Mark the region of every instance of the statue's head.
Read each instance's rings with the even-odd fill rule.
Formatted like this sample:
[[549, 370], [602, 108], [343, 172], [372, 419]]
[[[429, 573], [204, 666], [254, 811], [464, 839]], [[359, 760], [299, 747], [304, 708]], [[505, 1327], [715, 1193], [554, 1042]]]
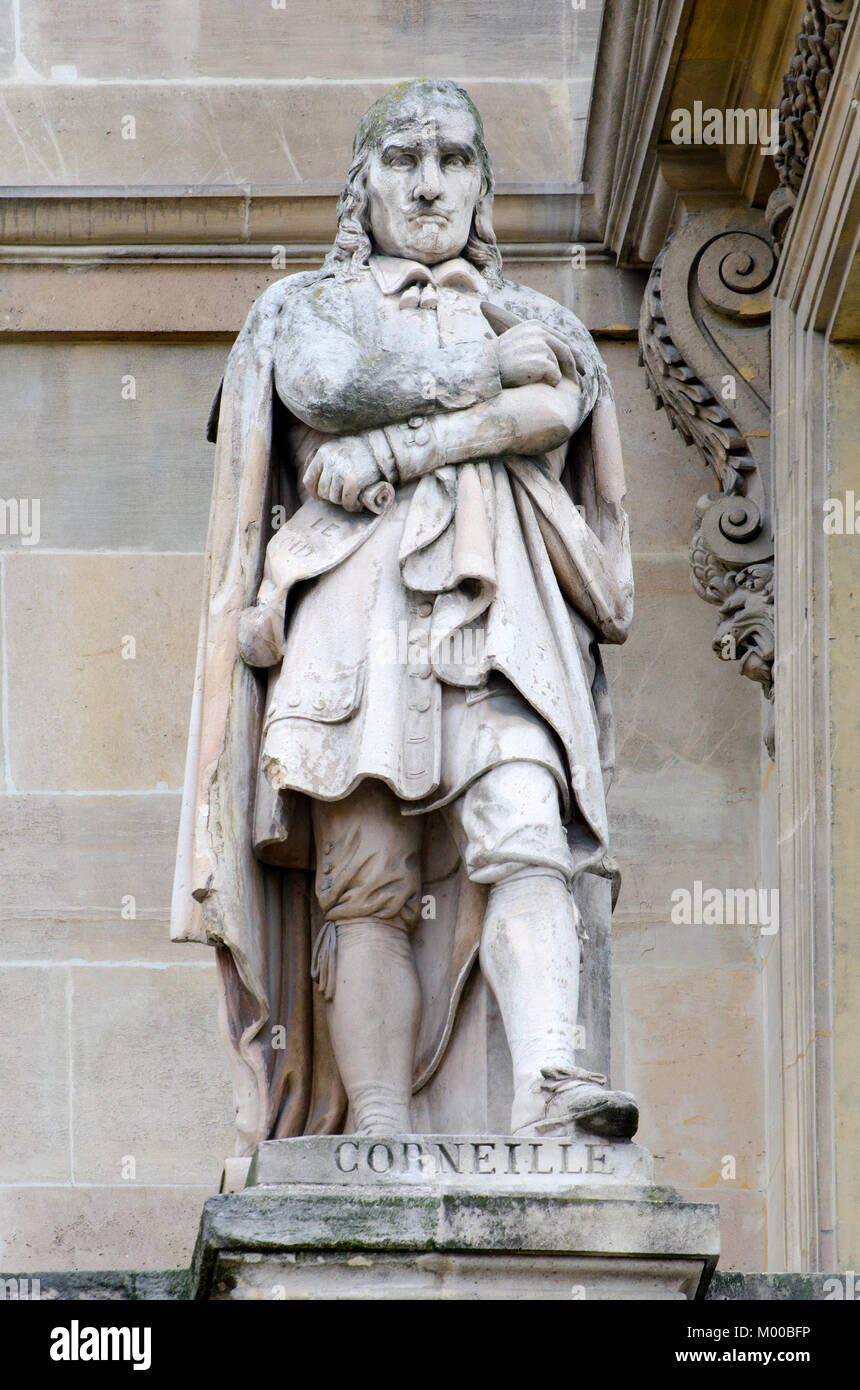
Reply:
[[346, 263], [351, 271], [360, 270], [373, 250], [430, 265], [461, 255], [477, 266], [492, 284], [501, 278], [501, 260], [492, 226], [493, 175], [479, 113], [466, 92], [452, 81], [414, 80], [394, 86], [374, 103], [359, 123], [347, 183], [338, 205], [338, 231], [328, 263]]

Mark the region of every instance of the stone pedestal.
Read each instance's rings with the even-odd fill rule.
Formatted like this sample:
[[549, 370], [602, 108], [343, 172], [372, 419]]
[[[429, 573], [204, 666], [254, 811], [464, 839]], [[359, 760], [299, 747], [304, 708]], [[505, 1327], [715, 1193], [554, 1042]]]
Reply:
[[634, 1143], [574, 1139], [531, 1141], [469, 1136], [374, 1139], [339, 1136], [272, 1141], [257, 1147], [244, 1190], [211, 1198], [205, 1204], [192, 1270], [193, 1293], [200, 1299], [690, 1299], [703, 1298], [719, 1254], [719, 1207], [681, 1201], [671, 1189], [653, 1187], [652, 1156]]

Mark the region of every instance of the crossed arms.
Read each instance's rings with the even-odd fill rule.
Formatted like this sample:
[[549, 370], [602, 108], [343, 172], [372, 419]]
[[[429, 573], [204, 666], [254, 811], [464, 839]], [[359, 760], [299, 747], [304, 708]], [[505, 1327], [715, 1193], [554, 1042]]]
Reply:
[[[381, 483], [403, 483], [446, 465], [511, 454], [530, 456], [548, 453], [566, 443], [579, 426], [591, 403], [581, 386], [576, 364], [565, 342], [532, 319], [504, 330], [495, 341], [481, 345], [482, 352], [493, 349], [490, 376], [495, 375], [494, 395], [459, 408], [428, 412], [426, 399], [423, 412], [403, 422], [402, 380], [381, 392], [379, 376], [367, 371], [368, 389], [366, 396], [348, 391], [338, 395], [334, 381], [329, 401], [317, 376], [313, 410], [306, 410], [291, 390], [287, 404], [301, 422], [292, 439], [296, 464], [307, 492], [350, 511], [377, 510], [369, 499]], [[262, 668], [275, 664], [282, 653], [285, 591], [274, 575], [271, 545], [278, 545], [277, 532], [267, 553], [266, 565], [256, 604], [240, 615], [239, 647], [246, 664]], [[346, 420], [369, 417], [370, 427], [351, 431]], [[317, 428], [337, 421], [343, 433]]]
[[[442, 466], [508, 454], [541, 455], [563, 446], [580, 425], [588, 406], [573, 357], [565, 342], [535, 319], [506, 328], [495, 340], [468, 347], [465, 356], [480, 356], [471, 366], [490, 397], [459, 407], [435, 410], [436, 401], [445, 399], [430, 372], [433, 401], [414, 365], [386, 363], [384, 369], [365, 360], [364, 388], [360, 374], [351, 372], [346, 354], [346, 377], [327, 379], [317, 356], [310, 401], [302, 401], [292, 382], [275, 379], [291, 410], [306, 427], [297, 441], [296, 460], [303, 483], [310, 493], [354, 512], [376, 484], [407, 482]], [[452, 404], [467, 384], [455, 380], [468, 364], [461, 356], [439, 364], [449, 377], [442, 386]], [[348, 426], [359, 420], [371, 427], [357, 430]]]

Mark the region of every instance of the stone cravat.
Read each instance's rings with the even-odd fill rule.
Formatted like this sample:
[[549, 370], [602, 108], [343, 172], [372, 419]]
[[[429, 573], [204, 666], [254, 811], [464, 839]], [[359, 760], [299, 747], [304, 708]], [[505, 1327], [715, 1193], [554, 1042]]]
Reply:
[[487, 292], [486, 282], [476, 269], [460, 256], [432, 267], [407, 259], [385, 256], [373, 256], [370, 261], [371, 270], [385, 295], [400, 294], [400, 309], [412, 308], [435, 309], [438, 303], [438, 288], [445, 287], [475, 292], [485, 296]]

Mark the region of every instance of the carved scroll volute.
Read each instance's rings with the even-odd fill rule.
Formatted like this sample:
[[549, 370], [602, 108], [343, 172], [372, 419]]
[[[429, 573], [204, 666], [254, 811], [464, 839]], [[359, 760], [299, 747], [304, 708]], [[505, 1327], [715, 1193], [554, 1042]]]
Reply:
[[[770, 411], [770, 287], [776, 259], [761, 216], [752, 210], [722, 209], [693, 213], [671, 239], [654, 264], [644, 297], [640, 323], [640, 360], [657, 402], [687, 444], [694, 444], [714, 474], [717, 490], [704, 495], [697, 503], [691, 547], [692, 584], [703, 599], [719, 607], [720, 619], [713, 646], [722, 659], [739, 661], [741, 672], [761, 684], [766, 699], [773, 701], [773, 546], [770, 498], [768, 494]], [[769, 726], [765, 742], [772, 753], [772, 735]]]

